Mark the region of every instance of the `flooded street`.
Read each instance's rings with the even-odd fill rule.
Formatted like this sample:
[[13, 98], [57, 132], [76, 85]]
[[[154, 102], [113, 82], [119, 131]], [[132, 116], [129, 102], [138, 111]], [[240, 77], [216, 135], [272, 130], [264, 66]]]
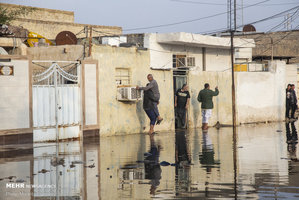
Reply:
[[[0, 200], [20, 199], [54, 199], [58, 196], [62, 199], [88, 199], [92, 200], [101, 199], [149, 199], [153, 198], [166, 199], [299, 199], [299, 170], [297, 136], [298, 122], [286, 124], [280, 123], [240, 126], [237, 130], [237, 137], [234, 142], [232, 128], [211, 129], [205, 134], [200, 129], [194, 130], [178, 130], [174, 132], [156, 134], [152, 136], [140, 134], [135, 135], [94, 138], [86, 138], [82, 141], [61, 142], [58, 147], [53, 143], [45, 143], [10, 145], [2, 145], [0, 151]], [[59, 151], [59, 159], [55, 158], [57, 147]]]

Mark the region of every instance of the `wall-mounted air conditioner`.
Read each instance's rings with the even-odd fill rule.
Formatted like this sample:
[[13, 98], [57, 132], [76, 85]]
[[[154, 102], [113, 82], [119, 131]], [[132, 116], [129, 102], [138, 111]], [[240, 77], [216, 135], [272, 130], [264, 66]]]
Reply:
[[143, 91], [141, 90], [137, 90], [136, 87], [118, 87], [117, 90], [117, 100], [120, 101], [137, 101], [142, 99], [142, 97]]

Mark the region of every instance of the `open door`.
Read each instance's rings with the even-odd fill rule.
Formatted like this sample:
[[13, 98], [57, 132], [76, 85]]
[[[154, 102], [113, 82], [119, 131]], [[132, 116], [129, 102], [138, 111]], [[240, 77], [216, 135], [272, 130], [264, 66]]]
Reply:
[[[185, 70], [176, 70], [174, 71], [173, 72], [173, 84], [174, 94], [174, 98], [175, 100], [175, 95], [177, 90], [182, 88], [183, 84], [188, 84], [187, 71]], [[174, 109], [175, 111], [175, 126], [177, 129], [178, 125], [178, 122], [176, 114], [176, 108]], [[188, 124], [188, 113], [185, 114], [187, 114], [186, 119], [186, 127]]]

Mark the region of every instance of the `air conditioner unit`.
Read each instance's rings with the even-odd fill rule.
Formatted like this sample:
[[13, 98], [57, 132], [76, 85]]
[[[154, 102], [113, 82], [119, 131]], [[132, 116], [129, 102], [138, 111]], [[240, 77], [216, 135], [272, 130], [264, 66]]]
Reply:
[[117, 100], [120, 101], [137, 101], [142, 99], [142, 92], [143, 94], [142, 90], [137, 90], [136, 87], [118, 87], [117, 90]]

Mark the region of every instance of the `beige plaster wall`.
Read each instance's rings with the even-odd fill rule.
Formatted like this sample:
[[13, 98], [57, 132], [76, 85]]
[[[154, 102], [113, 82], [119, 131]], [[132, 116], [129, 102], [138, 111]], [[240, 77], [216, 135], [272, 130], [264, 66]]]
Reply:
[[10, 62], [1, 62], [0, 60], [0, 65], [12, 65], [14, 68], [14, 76], [0, 76], [0, 103], [1, 101], [0, 108], [0, 130], [21, 129], [30, 128], [30, 108], [29, 93], [30, 89], [29, 80], [29, 64], [28, 60], [13, 60]]
[[121, 102], [116, 100], [117, 88], [115, 77], [115, 68], [127, 68], [130, 70], [131, 78], [131, 85], [145, 86], [148, 81], [146, 77], [148, 73], [152, 73], [159, 85], [161, 96], [159, 107], [161, 115], [164, 119], [161, 125], [155, 127], [156, 131], [166, 131], [174, 129], [174, 119], [173, 96], [173, 84], [172, 73], [171, 71], [151, 70], [149, 67], [149, 51], [139, 51], [135, 48], [119, 48], [107, 46], [93, 46], [92, 58], [98, 60], [99, 68], [99, 88], [100, 122], [100, 135], [126, 134], [133, 133], [139, 133], [148, 131], [149, 127], [149, 121], [142, 107], [142, 100], [134, 103], [127, 103]]
[[189, 127], [192, 128], [201, 127], [202, 120], [201, 113], [201, 103], [197, 102], [197, 98], [199, 91], [203, 89], [205, 83], [209, 83], [212, 90], [214, 90], [217, 85], [219, 90], [219, 95], [213, 98], [214, 108], [212, 112], [212, 116], [209, 122], [209, 126], [213, 126], [219, 121], [220, 124], [232, 124], [232, 117], [231, 113], [232, 113], [231, 82], [231, 74], [228, 72], [210, 72], [194, 71], [190, 71], [189, 76], [189, 89], [191, 97], [190, 102], [190, 106], [188, 114], [189, 120]]
[[273, 121], [281, 121], [285, 119], [285, 99], [286, 77], [286, 66], [284, 61], [274, 61], [269, 72], [239, 72], [235, 74], [236, 80], [236, 94], [237, 116], [238, 123], [251, 123]]

